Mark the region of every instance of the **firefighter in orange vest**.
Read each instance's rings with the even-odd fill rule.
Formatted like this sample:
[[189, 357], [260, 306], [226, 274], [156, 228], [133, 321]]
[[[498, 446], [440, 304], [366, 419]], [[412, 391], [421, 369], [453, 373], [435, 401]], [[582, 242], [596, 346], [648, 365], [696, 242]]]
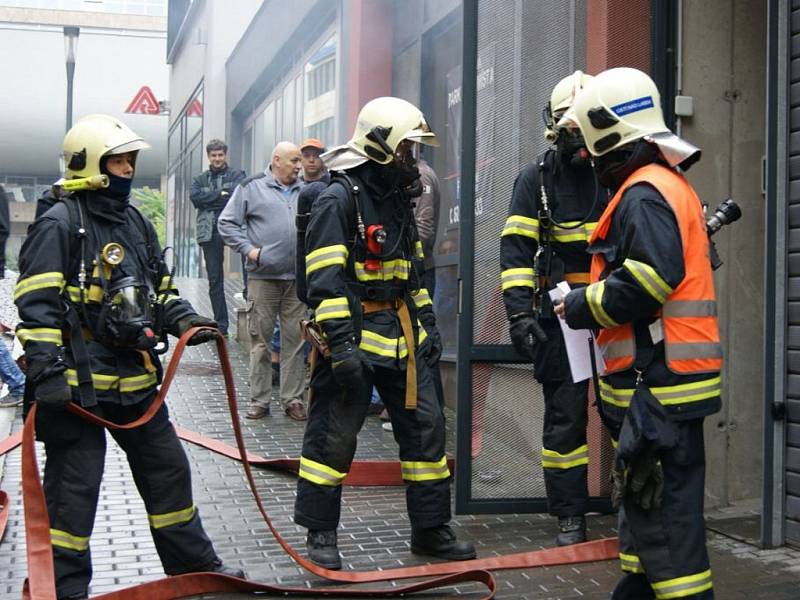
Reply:
[[615, 68], [597, 75], [578, 95], [564, 119], [576, 123], [582, 131], [600, 182], [615, 192], [588, 243], [592, 256], [591, 285], [569, 293], [555, 311], [573, 328], [599, 328], [598, 343], [607, 367], [600, 383], [600, 410], [616, 444], [613, 499], [619, 504], [620, 561], [623, 574], [611, 598], [616, 599], [713, 599], [712, 580], [705, 540], [703, 509], [705, 468], [703, 420], [720, 409], [720, 373], [722, 358], [706, 223], [700, 199], [678, 169], [686, 169], [699, 158], [700, 150], [671, 133], [664, 123], [657, 87], [645, 73], [631, 68]]

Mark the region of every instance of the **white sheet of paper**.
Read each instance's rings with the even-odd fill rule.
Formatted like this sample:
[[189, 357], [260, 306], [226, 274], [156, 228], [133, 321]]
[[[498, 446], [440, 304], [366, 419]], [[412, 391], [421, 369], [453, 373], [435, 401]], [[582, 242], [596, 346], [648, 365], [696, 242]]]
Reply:
[[[591, 330], [585, 329], [576, 330], [569, 327], [564, 319], [559, 319], [560, 324], [565, 342], [567, 354], [569, 361], [573, 382], [577, 383], [592, 377], [591, 355], [589, 349], [589, 339], [595, 345], [595, 358], [598, 375], [602, 375], [605, 370], [605, 365], [593, 334]], [[549, 294], [554, 303], [560, 300], [569, 293], [570, 289], [568, 282], [560, 282], [555, 289], [550, 290]]]

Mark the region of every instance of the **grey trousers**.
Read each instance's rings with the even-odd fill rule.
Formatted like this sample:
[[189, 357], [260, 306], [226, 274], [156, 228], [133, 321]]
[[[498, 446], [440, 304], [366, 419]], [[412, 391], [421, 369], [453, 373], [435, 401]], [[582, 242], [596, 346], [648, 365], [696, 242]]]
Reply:
[[247, 283], [248, 297], [248, 312], [247, 316], [248, 328], [251, 338], [250, 363], [250, 382], [251, 404], [269, 407], [272, 389], [271, 343], [276, 317], [280, 318], [281, 338], [280, 369], [280, 401], [285, 409], [292, 402], [303, 401], [306, 371], [304, 362], [303, 343], [300, 334], [299, 321], [307, 316], [306, 306], [297, 298], [295, 280], [265, 280], [249, 278]]

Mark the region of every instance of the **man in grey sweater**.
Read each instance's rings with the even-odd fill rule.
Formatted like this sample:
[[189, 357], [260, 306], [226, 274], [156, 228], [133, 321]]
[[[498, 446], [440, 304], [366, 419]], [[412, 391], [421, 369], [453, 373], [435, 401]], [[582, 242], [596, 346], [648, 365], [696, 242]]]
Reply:
[[298, 178], [301, 167], [301, 153], [291, 142], [279, 142], [273, 151], [270, 166], [265, 172], [246, 179], [239, 185], [218, 219], [218, 230], [225, 243], [246, 258], [248, 303], [247, 322], [251, 338], [250, 367], [251, 404], [246, 418], [258, 419], [268, 415], [272, 388], [272, 367], [270, 357], [270, 344], [276, 319], [279, 318], [281, 326], [280, 399], [286, 413], [294, 420], [306, 420], [306, 411], [303, 401], [305, 378], [303, 347], [298, 323], [306, 314], [306, 307], [298, 300], [295, 282], [295, 219], [297, 200], [302, 183]]

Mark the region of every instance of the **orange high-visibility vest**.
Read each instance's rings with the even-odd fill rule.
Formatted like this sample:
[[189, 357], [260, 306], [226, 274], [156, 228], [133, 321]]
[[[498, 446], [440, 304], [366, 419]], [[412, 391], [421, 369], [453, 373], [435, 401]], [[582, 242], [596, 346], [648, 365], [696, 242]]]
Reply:
[[[690, 374], [720, 372], [722, 364], [722, 354], [717, 317], [716, 299], [709, 255], [709, 244], [705, 218], [699, 198], [684, 177], [675, 171], [656, 164], [650, 164], [639, 169], [629, 176], [609, 203], [589, 241], [590, 245], [598, 239], [605, 239], [615, 212], [625, 190], [639, 182], [645, 182], [656, 188], [669, 204], [675, 214], [680, 232], [684, 259], [685, 277], [664, 303], [660, 312], [662, 318], [667, 366], [673, 373]], [[632, 368], [635, 358], [635, 338], [632, 323], [627, 323], [612, 328], [600, 330], [598, 342], [606, 364], [606, 374]], [[591, 270], [591, 283], [599, 282], [606, 265], [604, 255], [598, 253], [593, 255]]]

